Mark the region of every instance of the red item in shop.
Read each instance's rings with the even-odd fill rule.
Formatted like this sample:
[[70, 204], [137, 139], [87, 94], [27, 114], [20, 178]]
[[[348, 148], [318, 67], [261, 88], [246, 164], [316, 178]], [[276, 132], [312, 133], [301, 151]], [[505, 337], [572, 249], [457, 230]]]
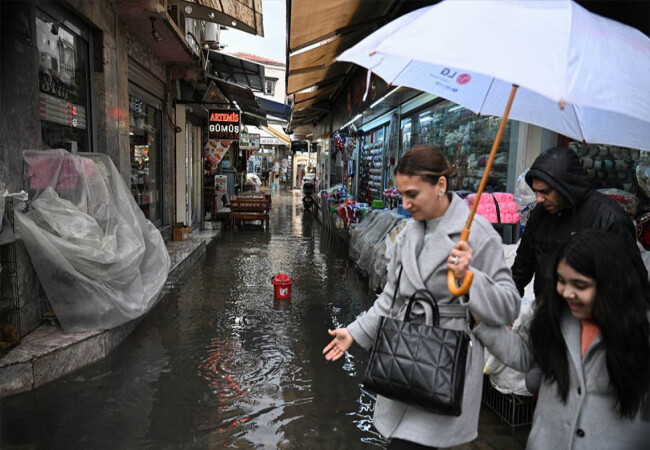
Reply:
[[276, 299], [289, 299], [291, 296], [291, 288], [293, 284], [293, 280], [287, 275], [282, 273], [280, 273], [271, 279], [274, 286], [274, 294]]
[[637, 237], [639, 242], [643, 247], [646, 250], [650, 251], [650, 212], [637, 219], [638, 220], [637, 231]]

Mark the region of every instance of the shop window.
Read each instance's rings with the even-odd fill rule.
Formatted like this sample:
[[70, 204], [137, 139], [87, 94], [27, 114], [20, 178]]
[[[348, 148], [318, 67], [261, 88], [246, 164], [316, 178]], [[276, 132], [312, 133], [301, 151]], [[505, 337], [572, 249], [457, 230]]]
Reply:
[[269, 95], [275, 95], [275, 88], [277, 81], [278, 80], [270, 79], [266, 79], [265, 81], [264, 90], [264, 94]]
[[[478, 189], [500, 120], [498, 117], [480, 117], [466, 108], [447, 101], [444, 101], [428, 107], [401, 121], [403, 152], [416, 145], [433, 145], [438, 147], [455, 168], [458, 176], [451, 180], [451, 188], [455, 190], [468, 190], [474, 192]], [[507, 191], [511, 122], [508, 120], [486, 185], [486, 192]]]
[[162, 172], [161, 117], [161, 112], [157, 109], [135, 96], [129, 95], [130, 146], [131, 172], [131, 191], [137, 203], [147, 218], [157, 225], [162, 225], [161, 209], [162, 203], [161, 176]]
[[68, 28], [60, 21], [38, 9], [36, 16], [37, 44], [39, 55], [39, 93], [42, 139], [44, 144], [52, 148], [64, 148], [70, 151], [90, 151], [89, 114], [89, 84], [88, 77], [89, 59], [88, 42], [79, 35]]
[[359, 174], [359, 190], [358, 197], [364, 201], [370, 203], [372, 199], [380, 199], [384, 189], [384, 169], [386, 165], [384, 150], [384, 127], [380, 127], [365, 134], [362, 141], [360, 149]]

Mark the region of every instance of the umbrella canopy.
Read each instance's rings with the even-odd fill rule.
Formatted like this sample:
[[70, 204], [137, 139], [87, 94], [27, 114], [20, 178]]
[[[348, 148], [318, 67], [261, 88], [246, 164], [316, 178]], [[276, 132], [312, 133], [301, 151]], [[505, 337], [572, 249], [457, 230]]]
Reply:
[[353, 62], [371, 70], [391, 84], [407, 86], [438, 95], [484, 115], [503, 115], [513, 83], [520, 88], [510, 110], [510, 118], [537, 125], [584, 142], [615, 145], [650, 150], [650, 39], [638, 30], [591, 13], [570, 0], [532, 1], [447, 0], [403, 16], [383, 27], [340, 55], [336, 60]]

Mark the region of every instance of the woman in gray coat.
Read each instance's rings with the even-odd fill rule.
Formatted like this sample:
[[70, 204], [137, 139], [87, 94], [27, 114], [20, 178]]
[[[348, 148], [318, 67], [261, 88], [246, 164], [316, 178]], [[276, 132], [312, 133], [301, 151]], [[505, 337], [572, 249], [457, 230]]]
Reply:
[[[518, 314], [520, 299], [504, 257], [501, 238], [488, 221], [477, 215], [471, 225], [469, 242], [458, 242], [470, 210], [463, 200], [454, 193], [447, 193], [448, 181], [455, 174], [453, 169], [436, 147], [420, 146], [412, 149], [403, 156], [395, 170], [397, 186], [403, 197], [403, 207], [410, 211], [414, 220], [408, 224], [389, 264], [386, 286], [371, 308], [346, 327], [328, 331], [333, 338], [323, 351], [327, 360], [337, 360], [356, 342], [367, 350], [373, 345], [381, 316], [404, 317], [405, 303], [417, 289], [427, 289], [437, 300], [441, 312], [440, 325], [445, 328], [461, 330], [469, 328], [464, 314], [446, 315], [444, 310], [454, 310], [449, 305], [464, 305], [493, 325], [505, 325], [513, 322]], [[419, 448], [411, 444], [438, 447], [445, 447], [463, 444], [476, 438], [481, 399], [484, 358], [482, 345], [473, 338], [467, 362], [461, 415], [457, 417], [435, 414], [415, 406], [378, 396], [375, 407], [373, 422], [379, 432], [391, 440], [389, 448]], [[447, 287], [447, 271], [452, 270], [458, 280], [462, 280], [470, 265], [475, 277], [467, 297], [462, 299], [453, 297]], [[423, 321], [424, 308], [415, 306], [412, 313], [413, 321]], [[393, 295], [401, 267], [403, 271], [394, 303]]]
[[553, 282], [542, 297], [538, 297], [538, 305], [532, 320], [516, 334], [505, 327], [494, 327], [482, 322], [473, 331], [494, 355], [506, 364], [520, 371], [526, 371], [534, 360], [544, 373], [527, 448], [532, 449], [650, 449], [650, 429], [648, 419], [648, 394], [650, 375], [650, 352], [648, 310], [650, 303], [650, 287], [645, 274], [636, 269], [626, 253], [625, 243], [620, 236], [608, 231], [590, 229], [573, 236], [559, 251], [554, 264]]

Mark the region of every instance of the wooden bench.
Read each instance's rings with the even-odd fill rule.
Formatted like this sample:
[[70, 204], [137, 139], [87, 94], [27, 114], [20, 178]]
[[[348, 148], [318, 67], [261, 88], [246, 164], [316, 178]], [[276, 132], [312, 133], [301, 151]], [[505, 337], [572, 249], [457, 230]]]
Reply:
[[271, 205], [270, 199], [268, 195], [261, 195], [241, 194], [236, 196], [232, 196], [230, 206], [231, 211], [230, 215], [231, 227], [232, 230], [237, 222], [255, 221], [260, 220], [267, 230], [269, 229], [269, 212]]

